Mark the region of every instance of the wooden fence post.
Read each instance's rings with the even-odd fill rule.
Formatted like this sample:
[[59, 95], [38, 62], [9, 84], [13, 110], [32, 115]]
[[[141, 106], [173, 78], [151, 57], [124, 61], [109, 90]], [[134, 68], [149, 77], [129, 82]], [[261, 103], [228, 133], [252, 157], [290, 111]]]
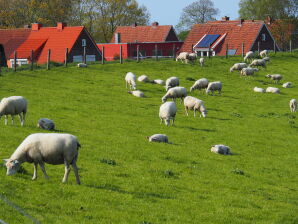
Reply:
[[32, 71], [33, 70], [34, 58], [34, 53], [32, 49], [31, 51], [31, 64], [30, 62], [31, 65], [30, 70]]
[[226, 58], [228, 58], [228, 43], [226, 46]]
[[51, 51], [52, 50], [48, 49], [47, 60], [47, 70], [50, 70], [50, 57]]
[[156, 61], [158, 61], [158, 48], [156, 43], [155, 45], [155, 53]]
[[192, 43], [192, 49], [191, 47], [192, 54], [194, 51], [193, 50], [194, 46]]
[[245, 54], [244, 49], [244, 43], [242, 43], [242, 56], [243, 58]]
[[120, 64], [122, 64], [123, 63], [122, 58], [122, 45], [120, 45]]
[[274, 39], [274, 54], [276, 54], [276, 43]]
[[68, 48], [66, 48], [65, 53], [65, 62], [64, 63], [65, 67], [67, 67], [68, 59]]
[[137, 62], [139, 62], [139, 45], [137, 45]]
[[292, 41], [291, 39], [289, 44], [290, 48], [290, 53], [292, 53]]
[[1, 65], [0, 67], [0, 77], [1, 75]]
[[16, 72], [17, 62], [17, 51], [14, 51], [14, 65], [13, 69], [14, 67], [14, 72]]
[[84, 46], [83, 49], [83, 63], [86, 64], [86, 46]]
[[260, 41], [258, 41], [258, 55], [260, 55]]
[[105, 62], [104, 55], [105, 54], [104, 51], [104, 46], [102, 46], [102, 64], [106, 63]]
[[175, 59], [176, 53], [176, 47], [174, 43], [173, 48], [173, 59], [175, 62], [176, 57]]
[[209, 42], [208, 53], [208, 57], [210, 60], [211, 54], [211, 46]]

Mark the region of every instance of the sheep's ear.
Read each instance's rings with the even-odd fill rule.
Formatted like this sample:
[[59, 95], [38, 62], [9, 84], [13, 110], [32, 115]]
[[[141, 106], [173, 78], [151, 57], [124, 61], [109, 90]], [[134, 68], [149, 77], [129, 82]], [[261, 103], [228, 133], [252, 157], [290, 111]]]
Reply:
[[10, 159], [3, 159], [3, 160], [6, 164], [9, 160]]
[[15, 160], [13, 161], [14, 165], [18, 165], [19, 163], [19, 161], [17, 160]]

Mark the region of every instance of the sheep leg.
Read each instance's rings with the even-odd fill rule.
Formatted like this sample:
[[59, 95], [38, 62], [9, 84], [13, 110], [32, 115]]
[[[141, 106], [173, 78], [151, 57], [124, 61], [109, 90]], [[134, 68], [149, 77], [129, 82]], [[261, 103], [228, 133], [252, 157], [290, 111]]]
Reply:
[[46, 172], [45, 167], [43, 162], [41, 163], [39, 163], [39, 164], [44, 175], [45, 179], [49, 179], [49, 178]]
[[194, 117], [196, 117], [196, 109], [194, 109]]
[[174, 126], [175, 118], [174, 116], [172, 119], [172, 126]]
[[23, 125], [23, 118], [21, 113], [20, 112], [19, 116], [21, 124], [22, 127]]
[[12, 123], [13, 126], [14, 124], [14, 115], [11, 115]]
[[23, 117], [22, 126], [24, 126], [25, 122], [26, 112], [23, 112], [23, 116], [21, 117]]
[[32, 180], [36, 180], [37, 178], [37, 171], [38, 165], [37, 167], [38, 163], [34, 163], [34, 171], [33, 175]]
[[162, 124], [163, 120], [164, 119], [160, 118], [160, 124]]
[[5, 115], [5, 125], [9, 124], [8, 123], [8, 115]]
[[79, 186], [80, 184], [80, 180], [78, 172], [78, 169], [75, 161], [74, 163], [73, 161], [72, 166], [76, 177], [76, 181]]
[[62, 182], [65, 183], [67, 182], [70, 170], [69, 162], [68, 164], [65, 160], [65, 172]]
[[189, 113], [188, 115], [188, 109], [189, 108], [185, 107], [185, 112], [188, 117]]

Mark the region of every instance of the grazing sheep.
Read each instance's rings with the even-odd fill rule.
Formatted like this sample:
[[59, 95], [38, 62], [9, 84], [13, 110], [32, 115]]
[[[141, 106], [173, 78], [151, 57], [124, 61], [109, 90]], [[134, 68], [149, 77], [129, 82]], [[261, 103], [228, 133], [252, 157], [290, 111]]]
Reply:
[[208, 86], [209, 82], [206, 78], [202, 78], [198, 80], [197, 80], [190, 89], [190, 93], [191, 92], [196, 89], [200, 90], [202, 89], [206, 89]]
[[260, 52], [260, 57], [263, 58], [267, 56], [268, 56], [269, 51], [268, 50], [264, 50]]
[[149, 79], [148, 76], [144, 75], [140, 75], [142, 76], [139, 76], [137, 80], [140, 82], [145, 82], [146, 83], [151, 81]]
[[189, 53], [187, 57], [188, 60], [192, 63], [194, 63], [195, 62], [197, 58], [197, 54], [195, 53]]
[[199, 61], [199, 62], [202, 68], [205, 64], [205, 59], [204, 58], [200, 58]]
[[150, 142], [160, 142], [169, 143], [168, 138], [166, 135], [162, 134], [155, 134], [151, 136], [147, 136], [147, 138], [149, 141]]
[[291, 88], [292, 87], [292, 83], [291, 82], [287, 82], [283, 84], [282, 87], [287, 88]]
[[247, 64], [245, 63], [238, 63], [234, 64], [230, 69], [230, 72], [232, 72], [236, 70], [241, 71], [242, 69], [247, 67]]
[[27, 101], [24, 97], [20, 96], [10, 96], [12, 97], [3, 98], [0, 103], [0, 120], [2, 116], [5, 115], [5, 125], [7, 125], [8, 121], [8, 115], [11, 115], [12, 123], [13, 125], [14, 123], [14, 117], [15, 115], [19, 115], [21, 123], [21, 126], [24, 126], [25, 122], [25, 118], [27, 111]]
[[244, 59], [244, 61], [251, 60], [254, 58], [254, 52], [252, 51], [248, 51], [245, 56]]
[[87, 66], [87, 64], [83, 63], [78, 63], [77, 66], [79, 68], [86, 68]]
[[166, 80], [166, 84], [165, 88], [167, 92], [170, 88], [172, 88], [178, 86], [179, 86], [179, 78], [175, 77], [171, 77]]
[[187, 65], [188, 61], [188, 57], [189, 53], [187, 52], [182, 52], [176, 57], [176, 61], [180, 61], [179, 60], [183, 62], [181, 63], [185, 62]]
[[159, 117], [162, 123], [164, 119], [164, 121], [166, 126], [170, 125], [170, 120], [172, 120], [172, 125], [174, 125], [174, 122], [177, 110], [176, 104], [173, 102], [164, 102], [160, 107], [159, 113]]
[[168, 98], [172, 98], [175, 102], [177, 97], [181, 99], [181, 104], [182, 102], [183, 98], [187, 96], [187, 92], [186, 88], [182, 87], [174, 87], [170, 89], [169, 89], [166, 94], [162, 97], [162, 102], [166, 102]]
[[267, 62], [265, 63], [270, 62], [270, 58], [269, 57], [265, 57], [262, 59], [266, 61]]
[[191, 96], [186, 96], [184, 100], [184, 105], [187, 117], [188, 115], [188, 110], [194, 110], [194, 118], [196, 115], [196, 111], [200, 111], [201, 113], [200, 118], [201, 116], [206, 117], [207, 115], [207, 110], [205, 106], [203, 101]]
[[128, 91], [128, 93], [133, 95], [134, 96], [142, 98], [145, 97], [143, 92], [138, 90], [134, 90], [136, 91]]
[[65, 164], [65, 172], [64, 177], [62, 182], [64, 183], [67, 181], [70, 170], [70, 165], [72, 165], [76, 178], [77, 184], [80, 184], [80, 181], [78, 173], [78, 169], [76, 163], [78, 156], [78, 150], [80, 145], [76, 137], [72, 135], [68, 134], [46, 133], [36, 133], [28, 136], [18, 147], [9, 159], [5, 159], [7, 170], [7, 175], [11, 175], [15, 174], [20, 167], [21, 164], [25, 162], [34, 163], [34, 172], [32, 180], [37, 179], [37, 168], [38, 164], [39, 164], [44, 174], [45, 178], [49, 179], [44, 166], [44, 162], [45, 163], [56, 165], [61, 164]]
[[45, 118], [42, 118], [38, 120], [38, 122], [37, 127], [47, 130], [55, 130], [55, 125], [53, 121], [49, 119]]
[[291, 99], [290, 102], [290, 111], [292, 112], [296, 112], [297, 108], [297, 100], [295, 99]]
[[206, 91], [207, 96], [210, 91], [212, 92], [212, 95], [214, 95], [214, 91], [218, 91], [220, 95], [221, 93], [222, 87], [222, 83], [219, 81], [215, 81], [217, 82], [211, 82], [209, 83], [207, 88]]
[[266, 90], [267, 93], [274, 93], [279, 94], [280, 92], [281, 91], [277, 88], [273, 87], [268, 87]]
[[219, 144], [220, 145], [213, 145], [211, 148], [211, 152], [212, 152], [224, 155], [229, 155], [231, 154], [230, 149], [228, 146], [223, 145]]
[[261, 66], [265, 68], [266, 68], [266, 61], [263, 59], [255, 59], [255, 61], [254, 59], [250, 65], [250, 67], [253, 66], [258, 66], [256, 67]]
[[282, 75], [278, 74], [275, 74], [271, 75], [269, 74], [264, 77], [269, 78], [274, 81], [276, 82], [274, 83], [277, 83], [283, 78]]
[[248, 68], [243, 68], [240, 73], [242, 76], [251, 76], [255, 73], [253, 72], [257, 72], [260, 70], [256, 68], [246, 67]]
[[126, 85], [126, 87], [127, 89], [129, 84], [130, 88], [131, 89], [136, 90], [136, 75], [131, 72], [128, 72], [125, 77]]
[[153, 83], [161, 85], [164, 85], [164, 81], [160, 79], [155, 79], [157, 80], [153, 80]]
[[254, 87], [253, 91], [254, 89], [254, 92], [265, 93], [265, 89], [257, 87]]

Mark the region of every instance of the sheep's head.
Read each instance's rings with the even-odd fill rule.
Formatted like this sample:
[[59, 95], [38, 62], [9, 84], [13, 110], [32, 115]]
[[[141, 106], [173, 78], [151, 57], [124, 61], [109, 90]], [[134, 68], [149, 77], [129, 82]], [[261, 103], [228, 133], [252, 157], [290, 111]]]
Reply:
[[268, 78], [271, 78], [271, 75], [269, 74], [264, 77]]
[[194, 88], [192, 87], [190, 87], [190, 92], [192, 92]]
[[165, 96], [162, 97], [162, 101], [164, 104], [167, 100], [167, 97]]
[[165, 119], [165, 125], [168, 126], [170, 125], [170, 119]]
[[20, 167], [20, 164], [18, 160], [6, 159], [4, 159], [6, 167], [7, 167], [7, 174], [8, 176], [13, 175], [17, 172]]

